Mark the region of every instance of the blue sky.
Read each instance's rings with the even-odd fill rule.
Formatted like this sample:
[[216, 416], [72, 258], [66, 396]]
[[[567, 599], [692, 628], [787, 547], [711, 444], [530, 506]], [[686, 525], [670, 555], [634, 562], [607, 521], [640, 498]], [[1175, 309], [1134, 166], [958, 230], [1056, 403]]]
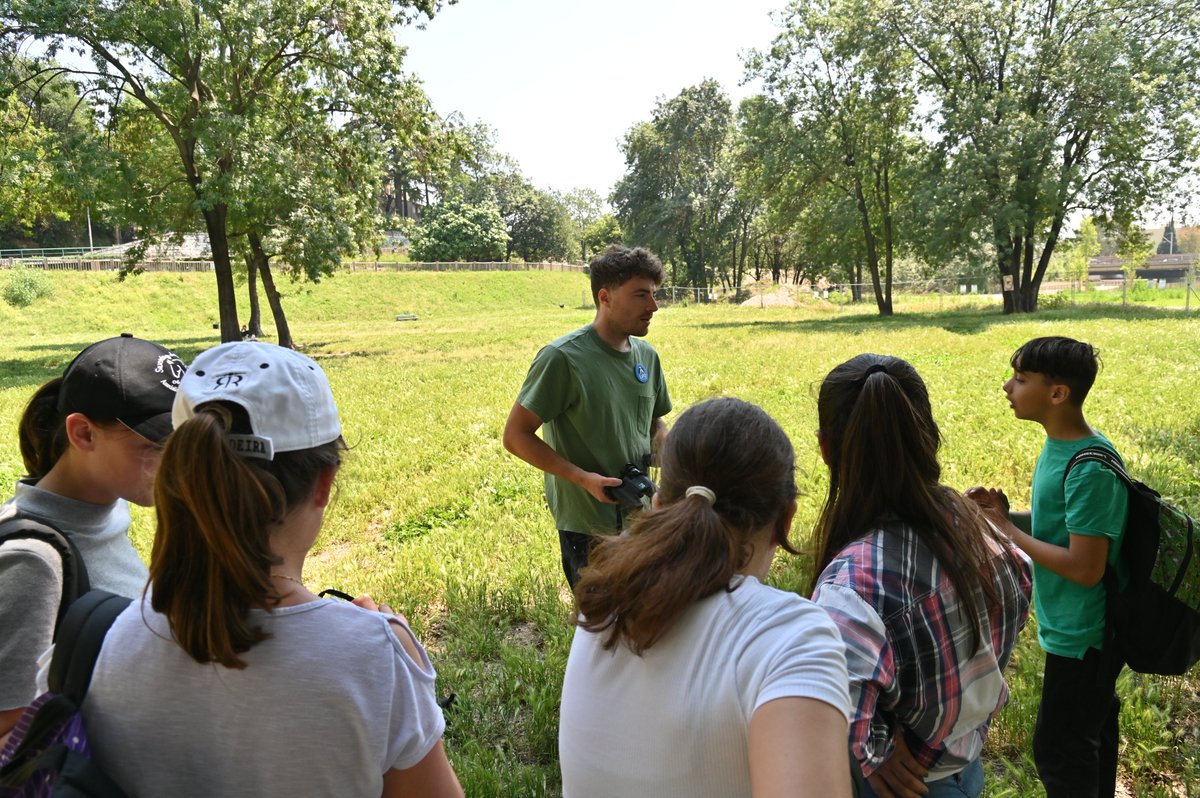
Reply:
[[538, 187], [560, 191], [587, 187], [606, 197], [625, 170], [618, 142], [634, 123], [649, 119], [656, 102], [710, 77], [721, 83], [736, 102], [754, 88], [738, 86], [743, 77], [742, 52], [769, 46], [776, 30], [769, 11], [785, 6], [784, 0], [740, 0], [736, 3], [692, 0], [460, 0], [427, 23], [425, 30], [403, 29], [399, 37], [409, 49], [407, 67], [420, 78], [440, 115], [458, 111], [470, 122], [482, 121], [497, 131], [499, 148], [517, 160], [524, 174]]

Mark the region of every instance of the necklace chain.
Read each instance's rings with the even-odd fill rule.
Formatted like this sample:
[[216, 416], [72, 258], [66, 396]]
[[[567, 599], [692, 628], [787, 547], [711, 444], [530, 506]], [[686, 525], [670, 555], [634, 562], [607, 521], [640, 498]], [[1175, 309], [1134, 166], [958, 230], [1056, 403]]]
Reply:
[[288, 575], [277, 573], [269, 573], [270, 576], [284, 579], [295, 583], [304, 588], [304, 583], [299, 579]]

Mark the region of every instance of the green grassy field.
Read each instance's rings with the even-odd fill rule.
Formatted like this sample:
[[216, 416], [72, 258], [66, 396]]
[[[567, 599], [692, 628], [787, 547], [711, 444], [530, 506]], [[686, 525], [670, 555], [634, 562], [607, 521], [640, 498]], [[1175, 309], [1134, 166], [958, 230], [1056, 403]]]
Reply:
[[[553, 526], [542, 499], [540, 474], [502, 451], [500, 431], [531, 358], [543, 343], [591, 319], [581, 275], [543, 272], [339, 274], [317, 285], [287, 284], [285, 301], [295, 338], [329, 372], [351, 449], [333, 507], [305, 575], [311, 586], [371, 593], [404, 610], [435, 659], [441, 691], [458, 695], [448, 717], [447, 748], [469, 796], [558, 795], [556, 747], [558, 698], [572, 628]], [[926, 379], [943, 436], [944, 481], [961, 489], [977, 484], [1004, 486], [1017, 507], [1028, 503], [1031, 470], [1042, 441], [1041, 428], [1013, 420], [1000, 390], [1012, 349], [1032, 336], [1063, 333], [1098, 345], [1105, 364], [1087, 405], [1089, 420], [1116, 443], [1134, 472], [1194, 513], [1200, 513], [1200, 398], [1200, 316], [1149, 306], [1069, 306], [1021, 318], [1004, 318], [996, 308], [938, 307], [936, 300], [899, 298], [897, 317], [881, 321], [871, 310], [814, 303], [793, 309], [695, 305], [665, 307], [655, 318], [649, 338], [661, 353], [677, 412], [698, 400], [723, 393], [757, 402], [780, 421], [797, 445], [801, 499], [793, 540], [806, 541], [827, 484], [816, 446], [815, 387], [833, 365], [866, 350], [909, 358]], [[0, 305], [0, 481], [6, 494], [22, 471], [14, 434], [27, 396], [90, 341], [124, 331], [160, 341], [188, 359], [217, 341], [215, 295], [211, 274], [146, 274], [120, 284], [109, 274], [52, 273], [55, 293], [22, 310]], [[1122, 779], [1136, 796], [1200, 794], [1200, 674], [1185, 679], [1122, 676]], [[1010, 673], [1014, 698], [994, 727], [988, 751], [990, 796], [1041, 795], [1028, 755], [1040, 686], [1041, 656], [1030, 623]], [[803, 558], [779, 558], [771, 575], [776, 586], [798, 589], [806, 577]], [[135, 517], [134, 539], [148, 553], [152, 518], [142, 510]], [[396, 314], [416, 314], [416, 321], [395, 321]]]

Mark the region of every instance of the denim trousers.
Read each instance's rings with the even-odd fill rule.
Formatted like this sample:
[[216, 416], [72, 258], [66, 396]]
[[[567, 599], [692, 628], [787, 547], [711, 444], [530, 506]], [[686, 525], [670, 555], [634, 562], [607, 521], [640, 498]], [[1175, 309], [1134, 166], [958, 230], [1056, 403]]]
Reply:
[[1115, 690], [1115, 683], [1122, 666], [1120, 659], [1108, 656], [1092, 647], [1081, 660], [1047, 653], [1042, 694], [1033, 742], [1035, 764], [1049, 798], [1113, 798], [1116, 785], [1120, 702]]
[[[977, 798], [982, 792], [984, 784], [984, 774], [981, 758], [977, 758], [958, 773], [925, 783], [929, 791], [924, 798]], [[867, 782], [863, 794], [863, 798], [878, 798]]]

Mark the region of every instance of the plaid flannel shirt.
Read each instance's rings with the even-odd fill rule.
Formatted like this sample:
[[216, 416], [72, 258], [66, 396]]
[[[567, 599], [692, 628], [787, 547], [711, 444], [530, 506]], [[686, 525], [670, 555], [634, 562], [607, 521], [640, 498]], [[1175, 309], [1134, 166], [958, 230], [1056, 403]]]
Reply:
[[[1015, 563], [994, 545], [993, 585], [1002, 602], [979, 618], [983, 645], [973, 646], [971, 626], [957, 592], [933, 554], [906, 525], [898, 520], [845, 547], [823, 571], [812, 598], [834, 618], [846, 645], [852, 710], [850, 732], [852, 749], [868, 776], [887, 759], [894, 749], [893, 736], [903, 728], [912, 754], [930, 770], [929, 781], [959, 771], [980, 755], [991, 718], [1007, 703], [1008, 689], [1002, 675], [1018, 635], [1028, 618], [1032, 585], [1029, 557], [1014, 547]], [[981, 610], [986, 607], [982, 591], [976, 593]]]

